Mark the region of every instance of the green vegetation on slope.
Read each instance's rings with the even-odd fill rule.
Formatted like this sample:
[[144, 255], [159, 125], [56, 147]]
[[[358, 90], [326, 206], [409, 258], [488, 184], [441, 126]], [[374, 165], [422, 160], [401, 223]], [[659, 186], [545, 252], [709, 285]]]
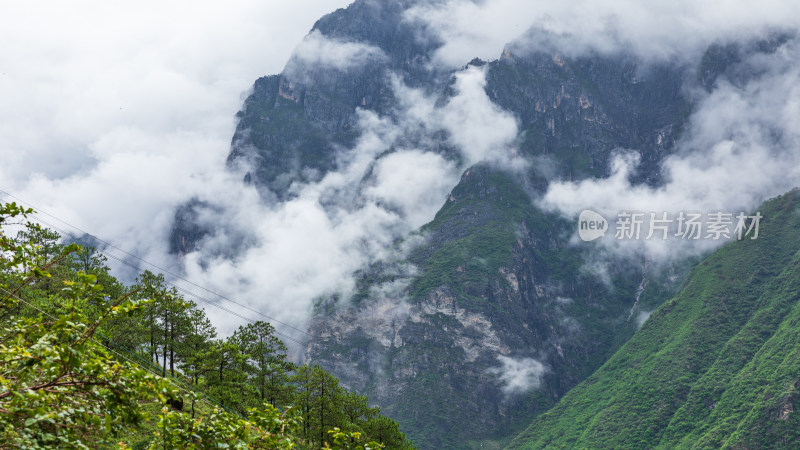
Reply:
[[800, 420], [794, 412], [800, 378], [800, 362], [797, 358], [800, 287], [800, 193], [794, 191], [764, 204], [759, 210], [765, 216], [758, 239], [730, 243], [707, 258], [692, 271], [678, 295], [661, 306], [635, 335], [595, 373], [565, 396], [553, 409], [539, 417], [512, 443], [511, 448], [577, 447], [602, 448], [681, 448], [696, 447], [755, 448], [781, 448], [800, 445]]
[[[322, 313], [337, 319], [336, 328], [328, 328], [336, 337], [312, 354], [326, 366], [352, 381], [358, 391], [381, 403], [387, 413], [399, 421], [420, 448], [452, 449], [502, 448], [539, 414], [553, 406], [566, 392], [597, 370], [637, 328], [635, 313], [653, 310], [676, 292], [683, 269], [646, 272], [644, 260], [608, 261], [608, 283], [587, 269], [593, 244], [575, 245], [569, 242], [575, 223], [537, 208], [515, 174], [480, 164], [468, 169], [432, 222], [422, 228], [426, 242], [415, 249], [408, 258], [419, 271], [410, 279], [405, 292], [414, 320], [398, 320], [382, 343], [371, 333], [385, 324], [365, 324], [362, 330], [350, 314], [343, 325], [333, 308]], [[495, 370], [501, 366], [497, 349], [505, 347], [513, 358], [534, 358], [548, 368], [536, 389], [527, 392], [507, 394]], [[369, 307], [371, 288], [396, 278], [398, 272], [377, 267], [363, 276], [357, 301], [360, 308]], [[638, 303], [634, 306], [637, 290], [646, 276], [649, 282]]]
[[[239, 327], [229, 338], [220, 339], [201, 308], [179, 296], [175, 288], [168, 288], [163, 276], [144, 272], [133, 286], [124, 286], [110, 275], [103, 256], [75, 245], [61, 246], [58, 234], [25, 221], [32, 211], [0, 203], [0, 448], [88, 448], [89, 443], [108, 448], [199, 448], [354, 448], [412, 448], [395, 423], [368, 406], [367, 398], [344, 390], [338, 380], [317, 366], [296, 366], [287, 360], [286, 349], [269, 323], [255, 322]], [[9, 225], [22, 228], [15, 238], [5, 235]]]

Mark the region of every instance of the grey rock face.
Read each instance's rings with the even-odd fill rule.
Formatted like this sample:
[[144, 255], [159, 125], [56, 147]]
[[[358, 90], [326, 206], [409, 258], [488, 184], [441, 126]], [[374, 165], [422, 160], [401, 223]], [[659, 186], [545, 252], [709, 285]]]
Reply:
[[319, 19], [310, 32], [340, 43], [357, 43], [374, 49], [373, 54], [351, 65], [340, 67], [322, 67], [297, 55], [292, 58], [282, 74], [258, 79], [238, 116], [240, 120], [233, 138], [228, 164], [233, 165], [242, 162], [253, 169], [253, 180], [284, 199], [291, 181], [307, 181], [323, 175], [334, 167], [336, 148], [351, 146], [358, 134], [356, 108], [391, 114], [394, 102], [389, 75], [400, 77], [410, 86], [434, 87], [443, 75], [430, 68], [430, 55], [439, 45], [435, 39], [425, 37], [424, 33], [403, 19], [404, 12], [413, 2], [394, 1], [382, 2], [360, 1]]
[[[611, 154], [619, 148], [638, 150], [642, 163], [633, 181], [653, 185], [663, 182], [658, 164], [674, 151], [693, 106], [692, 89], [710, 89], [719, 78], [746, 78], [752, 69], [741, 66], [743, 52], [775, 51], [777, 39], [756, 46], [713, 46], [699, 64], [646, 63], [626, 55], [595, 55], [569, 58], [552, 51], [531, 52], [510, 44], [494, 62], [472, 61], [473, 66], [487, 64], [486, 93], [493, 102], [516, 117], [520, 126], [519, 151], [535, 163], [528, 174], [513, 174], [484, 164], [468, 169], [432, 222], [422, 228], [427, 242], [410, 253], [407, 262], [419, 269], [416, 274], [400, 274], [389, 266], [364, 268], [356, 298], [323, 301], [312, 322], [306, 356], [384, 409], [421, 448], [499, 447], [599, 366], [637, 327], [631, 316], [635, 304], [651, 309], [676, 289], [684, 268], [671, 268], [665, 273], [647, 273], [641, 260], [602, 260], [605, 279], [591, 272], [590, 247], [576, 247], [568, 241], [573, 224], [535, 208], [533, 200], [552, 180], [607, 176]], [[391, 81], [393, 76], [443, 102], [453, 94], [453, 73], [430, 68], [431, 55], [442, 43], [403, 18], [405, 9], [418, 2], [360, 0], [317, 21], [311, 32], [341, 42], [369, 46], [370, 51], [355, 64], [336, 66], [314, 63], [295, 54], [283, 73], [257, 79], [240, 112], [227, 163], [272, 202], [292, 198], [291, 183], [317, 180], [336, 167], [339, 150], [352, 147], [359, 135], [357, 111], [363, 109], [391, 118], [397, 103]], [[175, 254], [190, 252], [212, 229], [197, 224], [199, 215], [210, 207], [196, 201], [179, 208], [171, 244]], [[442, 131], [425, 141], [441, 154], [451, 155]]]
[[[312, 359], [333, 371], [348, 386], [366, 394], [390, 416], [396, 419], [421, 448], [464, 448], [506, 441], [529, 419], [555, 403], [561, 395], [590, 374], [637, 326], [627, 319], [636, 297], [636, 290], [645, 274], [642, 261], [612, 261], [609, 285], [583, 269], [588, 250], [569, 245], [567, 230], [573, 226], [557, 216], [538, 211], [512, 177], [484, 166], [468, 170], [433, 223], [427, 225], [428, 242], [409, 257], [421, 271], [398, 290], [387, 293], [374, 283], [363, 301], [331, 313], [320, 313], [311, 327], [314, 338], [307, 351]], [[674, 287], [660, 274], [644, 295], [647, 306], [657, 303]]]

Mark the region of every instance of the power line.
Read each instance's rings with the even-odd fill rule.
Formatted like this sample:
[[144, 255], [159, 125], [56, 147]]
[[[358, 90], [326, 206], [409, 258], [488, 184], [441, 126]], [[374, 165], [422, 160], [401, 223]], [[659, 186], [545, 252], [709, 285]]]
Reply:
[[[223, 311], [236, 317], [251, 323], [256, 322], [252, 318], [245, 316], [212, 300], [207, 299], [183, 287], [169, 281], [166, 281], [167, 284], [184, 293], [205, 303], [215, 307]], [[132, 268], [139, 271], [139, 267], [124, 259], [105, 251], [96, 249], [98, 253]], [[32, 220], [64, 234], [66, 234], [64, 230], [38, 217], [33, 217]], [[304, 343], [288, 334], [275, 328], [275, 333], [286, 339], [301, 345], [305, 344]]]
[[[4, 190], [0, 189], [1, 193], [22, 203], [33, 209], [39, 214], [43, 214], [54, 219], [84, 235], [90, 236], [97, 241], [130, 257], [186, 283], [233, 304], [264, 317], [270, 321], [282, 325], [307, 336], [312, 337], [311, 334], [307, 332], [240, 303], [180, 276], [121, 248], [111, 243], [89, 233], [63, 220]], [[193, 296], [222, 310], [245, 320], [252, 322], [253, 320], [222, 306], [215, 302], [205, 299], [194, 293], [176, 285], [173, 283], [169, 283], [178, 289], [188, 293]], [[139, 268], [128, 261], [99, 250], [104, 255], [138, 270]], [[34, 217], [34, 220], [57, 230], [59, 228], [38, 217]], [[302, 345], [303, 343], [289, 336], [284, 333], [280, 333], [292, 341]]]
[[[207, 299], [185, 288], [169, 282], [166, 283], [169, 284], [179, 291], [184, 293], [205, 303], [215, 307], [224, 312], [251, 323], [255, 322], [255, 320], [226, 307], [217, 302]], [[303, 342], [275, 328], [275, 333], [279, 335], [284, 339], [286, 339], [301, 345], [305, 344]], [[123, 259], [113, 255], [101, 252], [104, 255], [121, 263], [137, 268]]]

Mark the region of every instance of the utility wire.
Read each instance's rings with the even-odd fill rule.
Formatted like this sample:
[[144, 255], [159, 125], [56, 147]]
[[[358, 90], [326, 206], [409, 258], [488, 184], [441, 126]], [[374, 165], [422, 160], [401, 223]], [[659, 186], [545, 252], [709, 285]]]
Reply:
[[[183, 287], [170, 282], [166, 282], [179, 291], [216, 308], [224, 312], [251, 323], [255, 322], [256, 320], [241, 314], [231, 309], [226, 307], [219, 303], [205, 298]], [[284, 339], [286, 339], [301, 345], [305, 344], [303, 342], [280, 330], [275, 327], [275, 333], [279, 335]], [[137, 267], [123, 259], [116, 256], [97, 250], [102, 254], [123, 264], [136, 268]]]
[[[221, 303], [210, 300], [199, 295], [194, 292], [187, 289], [170, 281], [166, 281], [167, 284], [173, 287], [177, 290], [205, 303], [243, 320], [247, 322], [252, 323], [256, 321], [254, 318], [248, 317], [222, 305]], [[139, 272], [140, 268], [128, 260], [103, 250], [96, 249], [97, 252], [120, 263], [128, 266]], [[38, 217], [33, 217], [32, 220], [44, 225], [61, 233], [66, 235], [66, 231]], [[286, 339], [303, 346], [303, 342], [280, 330], [275, 327], [275, 333]]]
[[[199, 289], [264, 317], [270, 321], [284, 326], [310, 337], [311, 334], [307, 332], [240, 303], [180, 276], [123, 249], [109, 242], [99, 238], [63, 220], [4, 190], [0, 189], [1, 193], [22, 203], [33, 209], [38, 213], [52, 218], [84, 235], [89, 236], [101, 243], [145, 264]], [[237, 317], [252, 322], [253, 320], [222, 306], [218, 303], [204, 298], [173, 283], [169, 283], [176, 288]], [[141, 269], [123, 258], [112, 255], [104, 250], [97, 250], [102, 254], [137, 270]], [[33, 220], [59, 231], [66, 231], [38, 217], [34, 216]], [[284, 333], [279, 333], [293, 342], [303, 345], [302, 342]]]

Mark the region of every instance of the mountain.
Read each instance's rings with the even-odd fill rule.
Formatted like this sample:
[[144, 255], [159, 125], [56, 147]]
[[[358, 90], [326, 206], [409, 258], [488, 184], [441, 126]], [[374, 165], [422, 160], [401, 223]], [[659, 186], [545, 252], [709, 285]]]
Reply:
[[[394, 127], [393, 141], [379, 150], [350, 190], [340, 189], [322, 206], [332, 211], [362, 204], [381, 161], [408, 148], [423, 149], [464, 170], [430, 222], [394, 242], [394, 255], [378, 259], [356, 271], [356, 289], [352, 296], [323, 295], [316, 300], [303, 357], [334, 373], [346, 387], [369, 396], [421, 448], [502, 448], [538, 415], [557, 406], [525, 432], [541, 433], [539, 423], [564, 408], [571, 389], [593, 375], [636, 331], [648, 314], [677, 293], [693, 260], [683, 257], [664, 264], [651, 264], [640, 252], [622, 256], [604, 251], [600, 245], [574, 243], [575, 221], [541, 207], [541, 198], [553, 181], [595, 179], [610, 176], [612, 156], [620, 149], [634, 149], [641, 162], [629, 180], [636, 186], [660, 187], [665, 181], [661, 163], [676, 152], [701, 93], [711, 92], [720, 80], [737, 85], [759, 75], [743, 62], [750, 56], [773, 54], [789, 37], [780, 34], [745, 42], [714, 44], [697, 60], [652, 60], [624, 52], [566, 54], [548, 43], [559, 37], [533, 28], [526, 37], [543, 45], [508, 44], [493, 61], [472, 60], [455, 69], [435, 65], [436, 52], [444, 45], [436, 32], [407, 19], [408, 9], [427, 2], [359, 0], [318, 20], [282, 73], [257, 79], [239, 114], [227, 167], [257, 189], [265, 203], [280, 204], [298, 196], [297, 187], [315, 183], [346, 167], [350, 153], [367, 133], [362, 118], [371, 114]], [[437, 112], [461, 100], [460, 80], [475, 73], [481, 77], [481, 89], [496, 114], [509, 114], [516, 124], [516, 136], [499, 146], [526, 164], [515, 166], [487, 158], [473, 162], [467, 155], [470, 145], [453, 137], [459, 130], [433, 122], [420, 126], [406, 126], [410, 89], [429, 100]], [[201, 250], [208, 237], [227, 234], [222, 208], [198, 199], [178, 208], [170, 246], [178, 256]], [[323, 54], [331, 42], [349, 49], [348, 64], [335, 63]], [[234, 258], [249, 242], [238, 238], [226, 251]], [[514, 445], [529, 445], [531, 434], [522, 434]], [[393, 213], [401, 208], [380, 204]]]
[[364, 48], [367, 55], [356, 64], [332, 67], [320, 62], [317, 54], [304, 57], [302, 51], [295, 53], [282, 74], [260, 78], [256, 83], [241, 112], [228, 159], [228, 165], [235, 165], [240, 159], [256, 161], [252, 178], [281, 197], [292, 182], [319, 178], [336, 165], [337, 147], [353, 147], [357, 136], [357, 108], [389, 114], [395, 101], [388, 76], [393, 73], [412, 86], [436, 85], [437, 74], [429, 68], [430, 55], [437, 45], [432, 39], [420, 38], [418, 29], [403, 19], [403, 12], [415, 2], [393, 0], [388, 2], [360, 1], [321, 18], [313, 27], [309, 36], [318, 36], [334, 42], [356, 43]]
[[691, 271], [677, 295], [657, 309], [638, 332], [597, 371], [570, 392], [550, 411], [538, 417], [528, 429], [515, 439], [510, 448], [590, 447], [597, 448], [674, 448], [697, 447], [730, 448], [794, 448], [800, 445], [800, 419], [796, 413], [800, 375], [798, 353], [800, 309], [800, 191], [794, 191], [766, 203], [757, 210], [764, 216], [758, 237], [730, 243], [705, 259]]
[[[484, 167], [473, 167], [466, 172], [435, 220], [422, 229], [428, 234], [427, 245], [417, 248], [409, 258], [421, 271], [399, 295], [382, 295], [382, 287], [397, 281], [391, 268], [365, 273], [361, 297], [346, 307], [319, 312], [310, 328], [315, 337], [308, 350], [313, 360], [335, 372], [347, 385], [380, 404], [387, 415], [396, 419], [420, 448], [460, 448], [502, 445], [526, 420], [549, 408], [573, 386], [592, 373], [636, 328], [637, 314], [660, 303], [674, 287], [682, 272], [679, 267], [660, 273], [645, 273], [644, 261], [616, 261], [608, 284], [582, 268], [591, 250], [571, 246], [566, 233], [574, 224], [532, 207], [530, 199], [512, 178]], [[515, 372], [519, 380], [503, 379], [505, 372]]]

